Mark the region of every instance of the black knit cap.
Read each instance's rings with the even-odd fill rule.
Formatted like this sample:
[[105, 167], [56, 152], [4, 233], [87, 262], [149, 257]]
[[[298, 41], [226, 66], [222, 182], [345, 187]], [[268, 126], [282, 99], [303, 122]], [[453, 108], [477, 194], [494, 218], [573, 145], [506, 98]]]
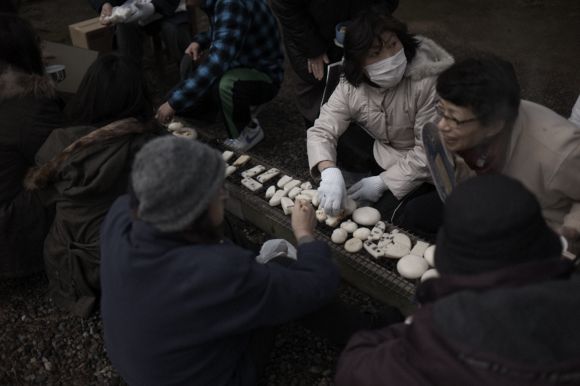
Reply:
[[522, 263], [560, 257], [562, 248], [559, 236], [547, 225], [542, 215], [541, 209], [536, 197], [518, 181], [502, 175], [486, 175], [472, 178], [461, 184], [455, 189], [445, 203], [443, 224], [438, 234], [435, 252], [435, 266], [442, 274], [475, 274], [495, 270]]

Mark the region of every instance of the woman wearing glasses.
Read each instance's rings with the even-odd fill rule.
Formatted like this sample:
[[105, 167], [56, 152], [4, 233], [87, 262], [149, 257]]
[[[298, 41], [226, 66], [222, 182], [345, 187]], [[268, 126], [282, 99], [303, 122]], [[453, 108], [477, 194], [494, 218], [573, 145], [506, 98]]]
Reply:
[[457, 167], [458, 177], [471, 173], [482, 174], [501, 173], [517, 179], [537, 196], [548, 224], [569, 241], [569, 251], [577, 253], [580, 235], [580, 129], [564, 118], [543, 106], [520, 99], [520, 89], [512, 64], [497, 57], [487, 55], [479, 58], [468, 59], [454, 65], [441, 74], [437, 82], [437, 91], [441, 99], [438, 107], [441, 112], [441, 118], [438, 124], [442, 139], [448, 149], [456, 155]]
[[[359, 15], [348, 27], [344, 43], [344, 76], [327, 103], [321, 109], [320, 117], [308, 131], [307, 138], [309, 166], [313, 175], [321, 174], [320, 193], [322, 206], [327, 213], [335, 214], [343, 207], [347, 194], [360, 203], [371, 203], [381, 211], [384, 218], [408, 227], [414, 228], [414, 220], [405, 217], [403, 207], [406, 202], [434, 189], [431, 184], [424, 184], [431, 181], [420, 136], [421, 128], [428, 122], [437, 121], [435, 84], [437, 75], [453, 63], [453, 58], [443, 49], [431, 40], [409, 34], [405, 24], [376, 8]], [[356, 122], [375, 140], [372, 149], [375, 164], [367, 174], [347, 190], [341, 170], [349, 170], [341, 160], [345, 158], [339, 154], [337, 163], [337, 145], [339, 138], [345, 133], [351, 122]], [[413, 229], [421, 234], [422, 229]]]

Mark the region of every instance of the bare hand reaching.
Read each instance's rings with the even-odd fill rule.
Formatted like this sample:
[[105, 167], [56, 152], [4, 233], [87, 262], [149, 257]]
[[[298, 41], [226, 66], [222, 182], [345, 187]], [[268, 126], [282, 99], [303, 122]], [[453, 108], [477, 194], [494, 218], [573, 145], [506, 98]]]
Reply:
[[99, 22], [103, 25], [110, 25], [111, 23], [110, 21], [106, 20], [106, 18], [111, 16], [113, 8], [111, 4], [109, 3], [105, 3], [101, 8], [101, 12]]
[[296, 240], [306, 236], [314, 236], [314, 230], [316, 226], [316, 219], [314, 210], [311, 204], [305, 201], [300, 200], [296, 200], [293, 208], [291, 221], [294, 234]]
[[324, 74], [325, 64], [329, 64], [329, 59], [325, 53], [318, 57], [309, 59], [307, 61], [308, 68], [308, 72], [312, 74], [318, 80], [322, 80]]
[[565, 226], [563, 226], [560, 231], [560, 234], [567, 240], [568, 244], [568, 251], [573, 254], [576, 255], [580, 254], [580, 232], [573, 228]]
[[175, 110], [170, 106], [168, 102], [166, 102], [160, 106], [157, 112], [156, 117], [159, 123], [163, 124], [167, 124], [171, 122], [175, 114]]
[[192, 42], [187, 48], [185, 51], [185, 54], [189, 55], [195, 63], [196, 62], [201, 58], [201, 48], [200, 44], [196, 42]]

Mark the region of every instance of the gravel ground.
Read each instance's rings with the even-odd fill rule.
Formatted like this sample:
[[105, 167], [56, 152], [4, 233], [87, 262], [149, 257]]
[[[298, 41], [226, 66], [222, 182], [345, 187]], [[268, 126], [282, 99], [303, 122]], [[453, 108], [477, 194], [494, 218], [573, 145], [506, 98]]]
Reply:
[[91, 384], [110, 385], [117, 385], [122, 382], [111, 366], [104, 351], [102, 337], [102, 322], [97, 314], [86, 320], [70, 316], [56, 308], [47, 296], [48, 282], [44, 274], [40, 274], [21, 280], [9, 280], [0, 283], [0, 307], [2, 311], [0, 317], [0, 385], [13, 385], [35, 384], [44, 385], [87, 385]]
[[[124, 384], [107, 359], [102, 340], [102, 323], [98, 314], [88, 319], [82, 319], [70, 316], [57, 309], [46, 295], [48, 282], [45, 276], [41, 274], [22, 280], [0, 282], [2, 313], [0, 317], [0, 385], [119, 385]], [[338, 353], [337, 349], [298, 324], [289, 324], [282, 328], [276, 340], [271, 362], [267, 368], [263, 385], [330, 385]], [[361, 293], [346, 285], [341, 291], [341, 299], [366, 305], [365, 310], [374, 310], [377, 305]]]

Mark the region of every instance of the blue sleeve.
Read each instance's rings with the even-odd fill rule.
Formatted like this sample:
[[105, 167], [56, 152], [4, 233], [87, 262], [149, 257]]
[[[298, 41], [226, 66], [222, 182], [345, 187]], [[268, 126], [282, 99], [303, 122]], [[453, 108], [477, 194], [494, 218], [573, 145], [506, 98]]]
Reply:
[[205, 31], [203, 32], [198, 33], [193, 37], [192, 41], [199, 43], [202, 49], [204, 50], [208, 48], [210, 44], [211, 40], [210, 39], [210, 33], [209, 31]]
[[245, 40], [251, 18], [250, 11], [239, 1], [222, 1], [216, 6], [213, 38], [209, 50], [207, 59], [199, 65], [191, 77], [181, 82], [171, 95], [168, 101], [174, 110], [180, 111], [193, 105], [203, 95], [207, 92], [210, 88], [224, 73], [230, 69], [233, 61], [238, 55]]

